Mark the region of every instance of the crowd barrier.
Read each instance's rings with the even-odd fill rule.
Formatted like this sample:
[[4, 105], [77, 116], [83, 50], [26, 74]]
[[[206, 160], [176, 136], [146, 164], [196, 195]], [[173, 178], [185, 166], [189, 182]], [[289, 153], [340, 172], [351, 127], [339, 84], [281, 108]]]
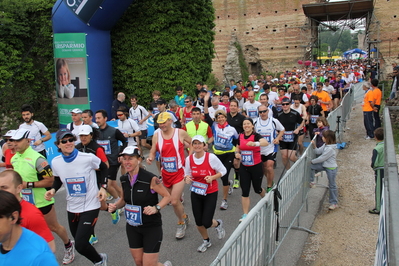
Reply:
[[399, 265], [399, 213], [397, 207], [399, 200], [399, 190], [398, 167], [395, 150], [395, 145], [393, 137], [392, 123], [391, 122], [390, 111], [399, 111], [399, 107], [385, 107], [383, 119], [384, 121], [384, 151], [385, 161], [384, 174], [383, 191], [381, 203], [381, 210], [380, 214], [378, 238], [376, 248], [376, 252], [374, 265], [379, 266], [386, 265], [395, 266]]
[[[243, 220], [232, 234], [220, 251], [216, 259], [212, 262], [211, 266], [257, 266], [272, 265], [282, 243], [291, 229], [302, 229], [310, 232], [312, 231], [299, 227], [299, 216], [304, 207], [307, 207], [307, 201], [309, 189], [309, 180], [310, 172], [309, 163], [315, 156], [313, 149], [309, 146], [297, 161], [284, 175], [272, 190], [251, 209], [246, 219]], [[362, 82], [354, 85], [350, 91], [344, 97], [340, 106], [329, 114], [328, 120], [331, 130], [335, 130], [338, 138], [340, 141], [345, 128], [346, 122], [349, 118], [353, 103], [356, 95], [361, 95]]]

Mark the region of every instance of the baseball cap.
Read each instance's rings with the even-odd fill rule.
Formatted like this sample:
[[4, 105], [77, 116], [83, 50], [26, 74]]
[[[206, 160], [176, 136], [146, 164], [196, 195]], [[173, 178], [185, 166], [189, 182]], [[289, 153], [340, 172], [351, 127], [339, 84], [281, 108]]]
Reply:
[[290, 99], [287, 97], [288, 98], [283, 98], [282, 101], [282, 103], [290, 103]]
[[202, 142], [200, 143], [205, 143], [205, 140], [203, 136], [201, 135], [195, 135], [192, 139], [192, 143], [196, 140]]
[[30, 131], [29, 131], [25, 129], [19, 129], [15, 131], [13, 135], [10, 139], [15, 140], [19, 140], [28, 138]]
[[65, 136], [69, 135], [74, 136], [72, 132], [68, 129], [66, 128], [62, 128], [64, 129], [59, 129], [56, 134], [56, 139], [59, 140], [63, 139]]
[[91, 126], [89, 125], [82, 125], [80, 128], [79, 134], [77, 135], [88, 135], [93, 132], [93, 130]]
[[13, 137], [13, 136], [17, 130], [10, 130], [6, 132], [3, 136], [4, 137]]
[[161, 99], [161, 98], [157, 100], [156, 103], [158, 105], [162, 104], [166, 104], [166, 100], [165, 99]]
[[157, 122], [158, 124], [163, 123], [165, 123], [168, 119], [172, 119], [171, 115], [169, 114], [171, 113], [165, 112], [161, 112], [158, 117]]
[[140, 152], [137, 146], [129, 146], [125, 148], [122, 153], [119, 154], [119, 156], [127, 155], [130, 156], [136, 156], [140, 157]]
[[255, 92], [259, 91], [260, 87], [257, 85], [254, 86], [254, 90]]
[[207, 90], [205, 88], [201, 88], [199, 91], [199, 93], [203, 92], [207, 93]]
[[73, 109], [70, 113], [72, 113], [81, 114], [82, 112], [82, 110], [78, 108]]

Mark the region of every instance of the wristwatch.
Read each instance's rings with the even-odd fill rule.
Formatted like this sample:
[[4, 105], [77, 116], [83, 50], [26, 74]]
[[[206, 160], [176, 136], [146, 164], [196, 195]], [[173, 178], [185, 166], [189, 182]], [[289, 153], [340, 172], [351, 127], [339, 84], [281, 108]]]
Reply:
[[155, 205], [156, 208], [159, 213], [161, 209], [162, 208], [158, 205]]
[[108, 185], [107, 184], [101, 184], [101, 187], [105, 189], [106, 191], [108, 187]]

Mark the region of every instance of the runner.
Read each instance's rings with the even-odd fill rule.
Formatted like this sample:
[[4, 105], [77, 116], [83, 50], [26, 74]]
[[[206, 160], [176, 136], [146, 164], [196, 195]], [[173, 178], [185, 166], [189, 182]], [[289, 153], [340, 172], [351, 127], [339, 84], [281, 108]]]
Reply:
[[[108, 183], [108, 191], [116, 201], [117, 201], [122, 193], [121, 189], [118, 185], [116, 180], [118, 171], [120, 164], [118, 160], [119, 148], [118, 141], [121, 141], [123, 147], [126, 147], [127, 140], [120, 130], [115, 128], [111, 127], [106, 123], [108, 116], [107, 112], [104, 110], [98, 110], [95, 115], [96, 121], [100, 128], [99, 137], [97, 143], [103, 147], [107, 156], [109, 164], [108, 175], [107, 179]], [[119, 211], [112, 214], [112, 220], [113, 224], [117, 224], [120, 220]]]
[[274, 174], [274, 167], [276, 159], [276, 155], [278, 150], [278, 144], [284, 133], [285, 129], [278, 120], [274, 118], [269, 116], [271, 109], [263, 105], [258, 107], [258, 112], [260, 116], [254, 123], [255, 125], [255, 132], [259, 134], [266, 139], [269, 145], [261, 147], [261, 157], [263, 164], [263, 173], [266, 177], [267, 181], [267, 192], [269, 192], [273, 186]]
[[298, 112], [290, 108], [290, 100], [285, 97], [282, 101], [282, 110], [278, 114], [278, 119], [281, 123], [285, 129], [285, 131], [282, 140], [280, 140], [280, 148], [282, 159], [284, 166], [287, 170], [290, 168], [290, 161], [296, 162], [297, 158], [296, 153], [298, 135], [304, 124], [304, 121]]
[[44, 196], [48, 188], [53, 184], [54, 178], [51, 167], [43, 156], [31, 148], [28, 138], [29, 132], [23, 129], [18, 129], [11, 138], [15, 142], [17, 152], [11, 160], [12, 166], [21, 176], [23, 180], [23, 189], [22, 193], [25, 200], [33, 204], [42, 212], [51, 231], [57, 234], [63, 242], [65, 247], [65, 252], [63, 260], [63, 264], [69, 264], [73, 261], [75, 256], [74, 251], [74, 242], [70, 240], [64, 227], [58, 223], [56, 212], [54, 206], [54, 199], [50, 201], [45, 201]]
[[32, 232], [20, 226], [21, 220], [21, 206], [15, 196], [9, 192], [0, 190], [0, 214], [1, 233], [0, 246], [1, 251], [0, 254], [0, 261], [1, 265], [36, 265], [57, 266], [58, 264], [54, 255], [51, 251], [48, 245], [43, 238]]
[[24, 129], [30, 131], [29, 136], [30, 144], [34, 150], [41, 154], [46, 158], [47, 157], [44, 142], [45, 142], [51, 139], [50, 133], [47, 127], [42, 123], [33, 119], [34, 114], [34, 110], [32, 106], [24, 104], [21, 109], [22, 117], [25, 122], [19, 126], [20, 129]]
[[[155, 175], [139, 167], [141, 158], [139, 149], [134, 146], [129, 146], [119, 155], [122, 156], [122, 162], [128, 173], [120, 177], [123, 192], [121, 198], [114, 204], [109, 204], [109, 212], [125, 207], [126, 225], [126, 232], [129, 244], [130, 251], [136, 265], [161, 265], [172, 266], [169, 260], [163, 264], [158, 262], [160, 248], [163, 235], [162, 227], [161, 210], [170, 200], [170, 196], [168, 192], [162, 184], [162, 181]], [[162, 196], [162, 200], [158, 202], [158, 194]]]
[[88, 109], [82, 111], [82, 116], [83, 124], [85, 125], [89, 125], [94, 128], [99, 128], [97, 124], [93, 122], [93, 114], [92, 110]]
[[160, 152], [160, 156], [162, 159], [161, 163], [162, 167], [161, 170], [164, 184], [171, 196], [171, 203], [174, 209], [174, 211], [178, 219], [178, 226], [176, 234], [176, 239], [182, 239], [185, 235], [185, 231], [189, 220], [187, 214], [185, 214], [183, 205], [180, 200], [184, 187], [184, 143], [191, 143], [191, 139], [188, 135], [186, 131], [172, 127], [173, 120], [169, 112], [163, 112], [158, 117], [157, 123], [159, 124], [159, 129], [154, 134], [152, 142], [152, 148], [146, 162], [151, 165], [155, 158], [156, 151]]
[[146, 149], [150, 150], [152, 146], [147, 143], [148, 130], [147, 132], [147, 120], [151, 115], [143, 106], [139, 105], [138, 104], [138, 98], [136, 95], [132, 95], [131, 98], [131, 102], [132, 106], [129, 110], [129, 117], [135, 121], [138, 124], [141, 131], [139, 147], [143, 152], [143, 148], [148, 148]]
[[66, 128], [72, 132], [75, 136], [77, 140], [76, 141], [76, 145], [80, 143], [80, 139], [78, 133], [79, 135], [80, 130], [80, 126], [81, 126], [84, 124], [82, 120], [82, 112], [79, 108], [75, 108], [70, 112], [72, 117], [72, 122], [68, 124], [67, 124]]
[[314, 95], [313, 94], [310, 98], [310, 104], [307, 108], [308, 119], [307, 119], [306, 123], [308, 126], [307, 131], [308, 129], [310, 140], [313, 140], [315, 134], [314, 133], [314, 129], [317, 128], [316, 120], [321, 116], [324, 116], [324, 112], [320, 105], [317, 104], [318, 100], [318, 97]]
[[223, 227], [223, 222], [221, 219], [215, 220], [213, 218], [217, 202], [218, 190], [218, 182], [215, 180], [226, 174], [226, 170], [221, 161], [213, 154], [204, 151], [204, 148], [207, 144], [203, 136], [197, 135], [192, 138], [192, 146], [195, 153], [186, 158], [185, 167], [185, 182], [190, 185], [192, 209], [197, 228], [203, 239], [203, 243], [197, 248], [197, 252], [204, 252], [212, 245], [210, 241], [207, 229], [211, 227], [215, 227], [219, 239], [225, 238], [225, 231]]
[[3, 134], [3, 138], [6, 144], [7, 145], [3, 145], [2, 150], [4, 159], [4, 163], [2, 162], [0, 162], [0, 167], [4, 169], [13, 169], [11, 162], [12, 157], [15, 155], [16, 151], [16, 147], [14, 141], [10, 139], [14, 134], [15, 134], [16, 130], [9, 130], [4, 136]]
[[127, 109], [123, 107], [122, 107], [118, 109], [116, 114], [119, 120], [118, 121], [118, 127], [119, 131], [121, 131], [124, 136], [128, 141], [128, 146], [137, 146], [137, 143], [136, 138], [138, 137], [142, 134], [140, 129], [138, 125], [133, 119], [129, 118], [128, 117], [129, 114]]
[[43, 215], [34, 205], [29, 203], [22, 198], [21, 199], [22, 184], [23, 182], [21, 177], [16, 171], [12, 170], [7, 170], [0, 173], [0, 190], [3, 190], [12, 193], [20, 203], [21, 207], [20, 218], [21, 216], [21, 226], [26, 228], [34, 232], [39, 235], [45, 239], [53, 253], [57, 250], [56, 249], [54, 238], [48, 226], [47, 225]]
[[[99, 191], [97, 184], [96, 169], [101, 169], [103, 164], [99, 158], [92, 154], [79, 152], [75, 147], [74, 142], [76, 139], [72, 132], [65, 128], [57, 131], [56, 138], [56, 145], [62, 154], [56, 157], [52, 161], [52, 165], [54, 172], [54, 182], [51, 189], [45, 193], [45, 199], [51, 201], [55, 194], [64, 183], [67, 192], [66, 195], [68, 220], [70, 231], [75, 240], [76, 246], [76, 250], [96, 265], [107, 265], [107, 255], [103, 253], [99, 254], [92, 245], [90, 245], [89, 240], [93, 232], [98, 217], [100, 206], [100, 201], [105, 201], [107, 196], [106, 191], [103, 186]], [[100, 182], [106, 187], [105, 179]]]
[[243, 123], [244, 132], [240, 134], [236, 148], [235, 157], [241, 160], [240, 171], [240, 183], [242, 191], [242, 204], [243, 214], [239, 221], [241, 222], [248, 216], [250, 205], [250, 200], [249, 195], [251, 182], [255, 192], [263, 198], [265, 196], [266, 190], [261, 187], [263, 175], [260, 148], [269, 144], [266, 139], [254, 131], [254, 125], [251, 118], [246, 118]]
[[[300, 99], [298, 95], [297, 95], [293, 97], [294, 102], [291, 106], [290, 108], [298, 112], [304, 121], [305, 123], [307, 120], [307, 114], [305, 105], [304, 105], [300, 103]], [[303, 140], [305, 136], [304, 127], [299, 131], [298, 136], [298, 150], [300, 154], [302, 154], [304, 149], [303, 142]]]
[[247, 117], [251, 117], [249, 118], [256, 119], [258, 116], [257, 109], [259, 105], [261, 105], [262, 104], [256, 101], [255, 100], [255, 94], [253, 91], [249, 91], [248, 94], [248, 101], [245, 102], [243, 106], [243, 114]]

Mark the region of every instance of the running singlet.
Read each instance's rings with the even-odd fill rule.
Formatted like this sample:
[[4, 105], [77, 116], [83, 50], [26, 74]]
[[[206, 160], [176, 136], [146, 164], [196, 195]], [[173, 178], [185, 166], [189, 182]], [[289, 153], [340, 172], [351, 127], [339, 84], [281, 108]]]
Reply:
[[179, 129], [174, 129], [173, 137], [167, 140], [162, 137], [162, 131], [158, 131], [157, 149], [160, 153], [161, 161], [161, 166], [163, 181], [166, 187], [169, 187], [174, 184], [179, 182], [183, 179], [184, 173], [184, 168], [183, 170], [184, 163], [183, 159], [184, 157], [184, 146], [179, 139]]
[[244, 133], [241, 133], [239, 137], [239, 147], [241, 155], [241, 163], [245, 166], [252, 166], [261, 163], [260, 146], [247, 146], [247, 143], [251, 141], [253, 142], [257, 141], [255, 140], [255, 136], [256, 135], [252, 134], [247, 138], [246, 139]]
[[200, 195], [204, 195], [212, 193], [218, 191], [218, 184], [217, 180], [213, 180], [210, 184], [205, 181], [204, 179], [206, 176], [215, 175], [216, 171], [213, 169], [209, 163], [209, 153], [205, 151], [205, 158], [202, 164], [199, 165], [195, 164], [193, 156], [194, 156], [194, 154], [189, 157], [190, 158], [190, 162], [191, 172], [193, 178], [193, 182], [189, 190]]
[[188, 112], [186, 107], [185, 106], [182, 110], [182, 114], [184, 119], [184, 123], [186, 124], [191, 121], [192, 121], [191, 111]]

